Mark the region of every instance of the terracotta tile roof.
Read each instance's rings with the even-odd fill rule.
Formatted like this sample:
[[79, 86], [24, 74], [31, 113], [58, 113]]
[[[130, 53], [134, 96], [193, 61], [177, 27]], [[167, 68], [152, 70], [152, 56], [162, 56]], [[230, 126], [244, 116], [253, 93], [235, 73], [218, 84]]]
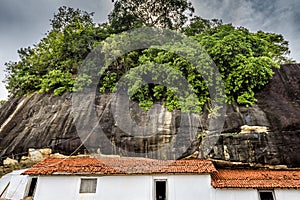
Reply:
[[35, 175], [65, 174], [99, 174], [101, 175], [142, 174], [194, 174], [208, 173], [217, 172], [212, 162], [210, 161], [198, 159], [196, 160], [168, 160], [168, 161], [148, 159], [138, 158], [70, 158], [66, 159], [58, 158], [48, 158], [30, 168], [22, 174]]
[[249, 170], [245, 169], [233, 170], [226, 170], [222, 169], [224, 170], [220, 170], [212, 175], [212, 186], [216, 188], [258, 188], [262, 189], [283, 188], [300, 188], [300, 170]]

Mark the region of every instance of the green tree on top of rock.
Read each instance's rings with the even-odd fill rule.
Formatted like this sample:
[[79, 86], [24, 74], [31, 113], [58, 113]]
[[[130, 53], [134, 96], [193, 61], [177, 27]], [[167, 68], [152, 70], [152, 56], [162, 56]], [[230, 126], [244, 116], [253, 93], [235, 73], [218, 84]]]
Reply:
[[114, 4], [114, 8], [109, 17], [109, 21], [112, 26], [112, 28], [118, 32], [129, 30], [129, 29], [141, 26], [153, 26], [161, 28], [167, 28], [177, 30], [181, 29], [187, 21], [189, 17], [193, 15], [194, 9], [191, 2], [187, 0], [128, 0], [117, 0]]
[[[102, 40], [109, 36], [108, 30], [105, 27], [105, 25], [96, 26], [92, 19], [93, 14], [71, 8], [61, 7], [58, 12], [51, 21], [52, 28], [39, 43], [27, 48], [21, 48], [18, 52], [20, 58], [20, 62], [10, 62], [6, 63], [6, 70], [8, 73], [6, 87], [11, 95], [23, 95], [37, 91], [44, 92], [53, 92], [56, 94], [60, 94], [67, 91], [72, 91], [74, 80], [76, 76], [78, 68], [81, 66], [82, 62], [95, 46], [97, 42]], [[56, 84], [45, 84], [45, 82], [56, 82]], [[53, 75], [59, 71], [60, 78], [58, 78], [58, 74], [55, 76]], [[54, 80], [44, 80], [49, 78]], [[62, 80], [66, 78], [68, 80]]]
[[248, 29], [241, 27], [236, 28], [229, 24], [224, 24], [203, 32], [192, 37], [201, 44], [211, 57], [218, 67], [221, 73], [225, 85], [228, 102], [236, 101], [241, 104], [249, 105], [256, 102], [255, 96], [255, 92], [262, 88], [272, 77], [274, 68], [279, 68], [281, 63], [288, 61], [287, 55], [289, 55], [288, 42], [284, 40], [282, 36], [274, 33], [265, 33], [261, 31], [252, 34]]
[[[7, 78], [6, 85], [11, 95], [25, 95], [36, 91], [53, 93], [59, 95], [65, 92], [73, 92], [78, 70], [86, 57], [97, 45], [111, 35], [137, 27], [148, 26], [171, 29], [182, 33], [198, 42], [207, 52], [218, 67], [224, 82], [228, 102], [236, 101], [241, 104], [250, 105], [256, 102], [255, 93], [266, 85], [272, 77], [274, 68], [279, 68], [281, 63], [289, 62], [287, 56], [289, 52], [288, 43], [281, 34], [267, 33], [260, 31], [254, 33], [243, 27], [235, 27], [230, 24], [223, 24], [221, 20], [209, 20], [196, 16], [192, 18], [194, 8], [189, 0], [156, 0], [152, 1], [146, 0], [139, 1], [135, 0], [119, 0], [114, 2], [114, 10], [110, 13], [108, 23], [100, 24], [95, 24], [92, 19], [93, 13], [88, 13], [74, 8], [61, 7], [51, 21], [51, 29], [40, 42], [31, 47], [18, 49], [20, 61], [6, 63]], [[188, 61], [174, 53], [151, 48], [128, 53], [116, 59], [98, 83], [100, 92], [114, 92], [119, 79], [133, 68], [143, 64], [152, 63], [166, 64], [184, 76], [197, 96], [201, 106], [210, 101], [208, 90], [202, 77]], [[162, 101], [170, 110], [181, 108], [172, 90], [158, 85], [144, 85], [132, 96], [132, 100], [138, 101], [142, 107], [146, 109], [150, 108], [154, 101]], [[91, 82], [88, 76], [84, 76], [81, 81], [87, 84]]]

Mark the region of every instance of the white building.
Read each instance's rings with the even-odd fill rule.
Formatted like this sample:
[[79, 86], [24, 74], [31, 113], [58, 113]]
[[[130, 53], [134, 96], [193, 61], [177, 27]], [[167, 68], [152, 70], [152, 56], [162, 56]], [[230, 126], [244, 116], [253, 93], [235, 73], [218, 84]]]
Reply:
[[55, 199], [72, 200], [99, 200], [103, 199], [108, 200], [206, 200], [296, 200], [300, 199], [300, 171], [294, 170], [250, 170], [242, 169], [236, 170], [216, 169], [211, 161], [203, 160], [192, 160], [162, 161], [138, 158], [76, 158], [60, 159], [48, 158], [27, 170], [22, 174], [30, 179], [25, 187], [22, 187], [24, 196], [32, 196], [36, 200], [51, 200]]
[[214, 192], [213, 199], [216, 200], [273, 200], [293, 200], [300, 199], [300, 170], [267, 170], [239, 169], [233, 170], [219, 169], [217, 173], [212, 173], [212, 185], [214, 189], [213, 194]]
[[31, 179], [32, 178], [27, 175], [22, 175], [20, 174], [27, 170], [16, 170], [18, 171], [14, 171], [11, 173], [7, 174], [0, 179], [0, 200], [1, 198], [8, 199], [19, 199], [17, 200], [23, 199], [24, 196], [28, 195], [28, 192], [26, 195], [25, 193], [27, 190], [27, 188], [26, 188], [29, 184], [29, 182]]

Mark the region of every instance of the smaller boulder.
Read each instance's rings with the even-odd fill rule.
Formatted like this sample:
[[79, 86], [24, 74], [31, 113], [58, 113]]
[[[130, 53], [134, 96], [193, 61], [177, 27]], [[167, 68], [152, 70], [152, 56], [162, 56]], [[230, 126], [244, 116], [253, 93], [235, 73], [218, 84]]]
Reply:
[[30, 159], [31, 160], [34, 162], [38, 162], [44, 159], [44, 157], [42, 153], [38, 150], [31, 148], [29, 148], [28, 152], [28, 156]]
[[245, 125], [241, 126], [241, 133], [267, 133], [268, 131], [268, 127], [264, 126], [254, 126]]
[[3, 162], [4, 167], [13, 167], [17, 165], [18, 165], [18, 161], [10, 158], [8, 156]]
[[52, 151], [50, 148], [46, 148], [42, 149], [37, 150], [45, 157], [47, 157], [51, 155]]

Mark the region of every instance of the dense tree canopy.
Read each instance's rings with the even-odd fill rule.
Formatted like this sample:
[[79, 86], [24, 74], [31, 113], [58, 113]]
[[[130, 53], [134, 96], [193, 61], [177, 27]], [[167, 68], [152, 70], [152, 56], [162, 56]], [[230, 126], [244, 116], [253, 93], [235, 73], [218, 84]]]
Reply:
[[188, 36], [194, 36], [194, 35], [202, 33], [206, 31], [212, 30], [212, 28], [217, 27], [222, 24], [222, 20], [214, 19], [210, 20], [201, 18], [202, 17], [196, 16], [190, 20], [190, 24], [186, 27], [184, 29], [184, 33]]
[[148, 26], [153, 26], [161, 28], [177, 29], [181, 29], [187, 21], [189, 16], [192, 16], [194, 9], [190, 1], [186, 0], [117, 0], [114, 5], [114, 9], [109, 16], [109, 20], [112, 26], [112, 28], [118, 32], [126, 30], [143, 25]]
[[[224, 24], [219, 20], [207, 20], [199, 17], [195, 17], [189, 26], [184, 29], [184, 32], [195, 40], [205, 49], [217, 66], [223, 79], [228, 103], [235, 101], [241, 104], [250, 105], [256, 102], [255, 93], [265, 85], [272, 77], [274, 68], [279, 68], [281, 63], [289, 61], [286, 56], [289, 54], [288, 43], [281, 35], [272, 33], [266, 33], [259, 31], [256, 33], [251, 33], [248, 29], [241, 27], [236, 28], [230, 24]], [[201, 106], [210, 101], [209, 92], [201, 74], [196, 71], [194, 67], [183, 58], [173, 53], [161, 51], [151, 48], [141, 52], [139, 56], [135, 56], [134, 61], [140, 64], [153, 63], [165, 64], [179, 71], [188, 81], [197, 95]], [[140, 105], [146, 108], [152, 107], [153, 101], [163, 101], [169, 109], [180, 108], [178, 101], [170, 89], [157, 85], [149, 84], [142, 87], [140, 91], [131, 99], [141, 101]], [[103, 80], [102, 87], [102, 91], [114, 91], [115, 86], [108, 77], [111, 75], [111, 70]], [[127, 70], [114, 72], [114, 77], [120, 77], [124, 75]], [[123, 63], [122, 66], [135, 66], [134, 63]], [[130, 58], [133, 54], [129, 54], [126, 58]], [[116, 83], [117, 79], [112, 82]]]
[[[279, 68], [280, 64], [288, 61], [287, 56], [289, 52], [288, 43], [280, 34], [260, 32], [253, 33], [242, 27], [235, 27], [230, 24], [223, 24], [221, 20], [208, 20], [197, 16], [190, 19], [190, 23], [186, 25], [187, 20], [193, 13], [193, 8], [190, 2], [186, 0], [170, 0], [166, 1], [158, 0], [153, 1], [145, 0], [140, 1], [134, 0], [119, 0], [114, 3], [115, 7], [109, 16], [109, 23], [97, 25], [92, 20], [93, 13], [88, 13], [83, 11], [65, 7], [61, 7], [50, 21], [52, 28], [39, 43], [32, 47], [22, 48], [18, 51], [21, 61], [5, 63], [8, 74], [7, 81], [7, 88], [11, 95], [25, 95], [36, 91], [43, 92], [51, 92], [57, 95], [67, 92], [72, 92], [78, 70], [86, 56], [101, 42], [113, 34], [136, 27], [145, 26], [174, 29], [180, 31], [200, 44], [207, 52], [218, 67], [224, 82], [228, 102], [236, 101], [241, 104], [249, 105], [256, 102], [254, 94], [266, 84], [272, 77], [274, 68]], [[179, 72], [188, 82], [197, 96], [201, 106], [210, 101], [209, 93], [202, 77], [186, 59], [174, 53], [153, 48], [130, 52], [116, 59], [99, 81], [99, 92], [114, 92], [119, 79], [131, 69], [139, 65], [155, 63], [164, 64]], [[162, 101], [169, 109], [180, 108], [177, 97], [171, 89], [155, 84], [143, 85], [132, 97], [132, 100], [139, 101], [141, 106], [145, 108], [150, 108], [154, 101]], [[85, 83], [91, 83], [89, 77], [85, 76], [81, 81]]]
[[281, 63], [286, 62], [288, 59], [284, 56], [289, 53], [288, 44], [281, 35], [269, 33], [265, 33], [261, 31], [254, 33], [249, 32], [247, 29], [242, 27], [236, 28], [229, 24], [224, 25], [220, 25], [210, 30], [203, 32], [192, 37], [201, 44], [207, 51], [220, 70], [225, 85], [228, 102], [236, 101], [242, 104], [251, 104], [256, 102], [254, 95], [257, 90], [262, 88], [271, 78], [273, 74], [272, 68], [279, 68]]
[[[7, 88], [10, 94], [18, 95], [22, 95], [36, 91], [54, 92], [56, 95], [66, 91], [72, 91], [73, 86], [72, 85], [76, 76], [77, 71], [85, 57], [89, 54], [96, 44], [98, 42], [109, 36], [109, 34], [105, 25], [96, 26], [92, 20], [92, 13], [87, 13], [80, 10], [79, 9], [75, 10], [71, 8], [61, 7], [58, 12], [51, 21], [52, 28], [40, 42], [32, 47], [18, 49], [19, 58], [22, 59], [18, 62], [12, 62], [6, 63], [8, 75], [7, 82]], [[58, 79], [58, 75], [52, 76], [56, 73], [59, 73], [62, 77]], [[55, 80], [55, 85], [52, 80], [45, 80], [50, 78]], [[66, 82], [65, 77], [68, 77], [69, 83]], [[49, 82], [53, 84], [45, 84]]]
[[84, 11], [82, 11], [78, 9], [75, 10], [75, 9], [69, 7], [63, 6], [58, 9], [58, 13], [55, 14], [53, 18], [53, 19], [50, 20], [53, 32], [54, 31], [59, 31], [63, 32], [67, 27], [76, 27], [78, 24], [79, 22], [82, 26], [87, 27], [93, 27], [94, 25], [92, 17], [94, 13], [88, 13]]

